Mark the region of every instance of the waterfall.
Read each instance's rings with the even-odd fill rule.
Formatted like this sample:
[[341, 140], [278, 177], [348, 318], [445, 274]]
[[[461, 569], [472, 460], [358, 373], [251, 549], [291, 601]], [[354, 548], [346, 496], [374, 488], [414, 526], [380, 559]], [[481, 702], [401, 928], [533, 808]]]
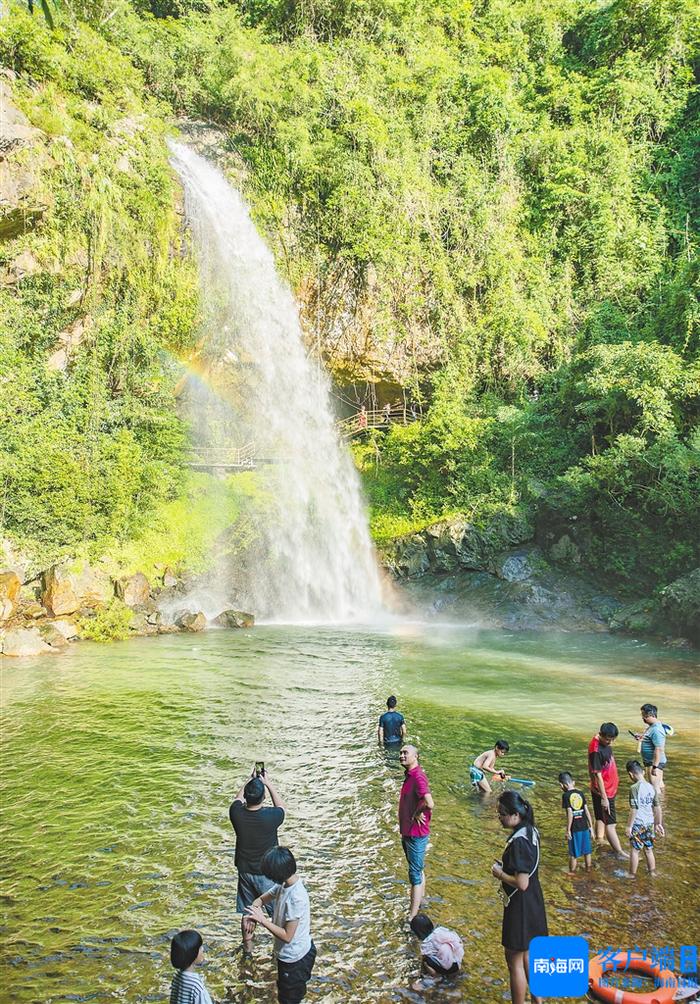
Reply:
[[186, 215], [193, 234], [198, 259], [203, 309], [202, 354], [207, 361], [207, 380], [193, 379], [189, 402], [194, 447], [239, 447], [254, 442], [256, 456], [270, 462], [257, 466], [261, 501], [254, 514], [257, 545], [239, 577], [237, 601], [249, 607], [259, 618], [287, 622], [344, 622], [369, 619], [381, 608], [380, 584], [357, 474], [348, 451], [338, 441], [330, 399], [330, 383], [319, 362], [310, 359], [304, 347], [297, 306], [291, 292], [277, 274], [272, 254], [256, 230], [243, 199], [217, 168], [183, 144], [171, 142], [171, 160], [183, 183]]

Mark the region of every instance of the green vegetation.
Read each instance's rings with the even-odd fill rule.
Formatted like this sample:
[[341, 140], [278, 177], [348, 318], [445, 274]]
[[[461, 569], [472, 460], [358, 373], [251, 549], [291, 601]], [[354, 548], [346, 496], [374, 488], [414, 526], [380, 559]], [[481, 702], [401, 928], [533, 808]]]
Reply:
[[98, 642], [109, 642], [119, 640], [124, 640], [129, 637], [129, 629], [135, 613], [120, 600], [115, 598], [109, 605], [99, 610], [92, 616], [81, 618], [79, 622], [80, 634], [83, 639]]
[[[388, 373], [423, 403], [424, 421], [375, 436], [356, 450], [369, 495], [374, 533], [380, 540], [458, 511], [482, 522], [503, 511], [572, 523], [589, 568], [624, 587], [650, 589], [697, 564], [700, 473], [700, 405], [698, 269], [700, 109], [694, 0], [435, 0], [318, 0], [302, 5], [280, 0], [136, 0], [119, 5], [62, 4], [56, 31], [21, 11], [0, 23], [0, 53], [20, 75], [16, 87], [31, 121], [51, 136], [50, 214], [33, 235], [0, 247], [5, 261], [29, 246], [45, 269], [15, 286], [3, 318], [11, 336], [0, 367], [3, 444], [4, 521], [10, 532], [56, 550], [86, 539], [99, 551], [110, 541], [140, 540], [154, 512], [176, 512], [186, 494], [178, 465], [183, 433], [168, 402], [174, 376], [166, 354], [188, 351], [197, 308], [191, 267], [182, 259], [162, 136], [170, 111], [219, 123], [245, 170], [246, 194], [311, 322], [321, 324], [328, 363], [340, 373]], [[41, 369], [55, 338], [81, 312], [94, 322], [66, 376]], [[132, 171], [119, 170], [120, 143], [128, 144]], [[77, 287], [84, 289], [79, 309], [64, 306]], [[118, 124], [138, 121], [127, 142]], [[80, 249], [90, 262], [70, 271]], [[155, 560], [157, 533], [145, 547]]]

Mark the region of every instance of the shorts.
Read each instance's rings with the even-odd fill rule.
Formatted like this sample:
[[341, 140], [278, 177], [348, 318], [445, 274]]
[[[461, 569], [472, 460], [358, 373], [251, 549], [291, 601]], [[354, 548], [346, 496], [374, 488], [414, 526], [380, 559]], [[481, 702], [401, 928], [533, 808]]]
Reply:
[[449, 969], [445, 969], [435, 958], [428, 956], [423, 956], [423, 963], [435, 972], [436, 975], [443, 977], [448, 977], [456, 974], [459, 970], [459, 964], [455, 961]]
[[587, 828], [583, 830], [573, 831], [571, 837], [568, 841], [568, 849], [571, 857], [576, 858], [592, 853], [592, 849], [590, 832]]
[[278, 1001], [282, 1004], [298, 1004], [306, 997], [307, 984], [313, 968], [317, 953], [315, 945], [312, 940], [310, 951], [300, 959], [293, 962], [287, 962], [281, 959], [277, 959], [278, 972], [277, 983]]
[[426, 850], [429, 840], [429, 836], [408, 836], [402, 838], [402, 845], [408, 864], [409, 883], [413, 886], [420, 885], [423, 880], [423, 875], [425, 855]]
[[637, 823], [632, 826], [630, 841], [632, 848], [639, 851], [644, 848], [653, 849], [654, 845], [654, 825], [642, 824]]
[[[667, 765], [667, 761], [665, 761], [656, 765], [657, 771], [665, 771]], [[652, 762], [643, 761], [643, 765], [645, 769], [649, 769], [654, 766]]]
[[605, 810], [602, 805], [601, 797], [599, 793], [592, 791], [592, 799], [595, 819], [601, 821], [606, 825], [613, 825], [617, 823], [615, 801], [615, 797], [609, 797], [609, 809]]
[[[238, 877], [237, 897], [236, 908], [238, 913], [245, 913], [248, 906], [252, 905], [253, 901], [271, 889], [276, 884], [263, 875], [239, 872]], [[264, 907], [269, 916], [273, 916], [274, 904], [270, 903]]]
[[484, 777], [484, 772], [478, 768], [472, 765], [470, 768], [470, 779], [472, 784], [477, 785]]

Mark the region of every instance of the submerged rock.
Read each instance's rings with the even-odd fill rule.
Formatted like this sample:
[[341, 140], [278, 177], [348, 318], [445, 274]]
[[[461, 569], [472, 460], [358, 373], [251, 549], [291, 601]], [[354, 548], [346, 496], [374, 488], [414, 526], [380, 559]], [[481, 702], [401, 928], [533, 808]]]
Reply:
[[212, 623], [218, 626], [230, 628], [249, 628], [254, 626], [255, 620], [254, 615], [246, 612], [230, 609], [232, 610], [225, 610], [213, 619]]
[[55, 651], [44, 639], [37, 628], [19, 628], [6, 631], [2, 640], [2, 652], [5, 657], [27, 657]]
[[177, 627], [184, 631], [191, 632], [199, 632], [205, 629], [207, 622], [205, 614], [200, 611], [195, 613], [186, 611], [179, 614], [175, 619], [175, 623]]
[[0, 572], [0, 622], [10, 619], [15, 611], [21, 586], [21, 581], [15, 572], [11, 571]]

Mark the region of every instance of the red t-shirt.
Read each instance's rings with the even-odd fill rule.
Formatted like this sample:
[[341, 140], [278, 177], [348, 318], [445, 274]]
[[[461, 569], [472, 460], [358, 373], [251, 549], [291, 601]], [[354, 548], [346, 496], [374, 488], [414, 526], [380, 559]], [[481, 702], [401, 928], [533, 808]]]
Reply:
[[418, 806], [424, 795], [430, 791], [428, 779], [420, 764], [410, 770], [406, 771], [405, 778], [401, 790], [399, 805], [399, 820], [400, 832], [402, 836], [428, 836], [430, 831], [431, 810], [424, 808], [425, 820], [423, 824], [418, 824], [413, 818]]
[[618, 772], [611, 746], [600, 746], [599, 739], [597, 735], [590, 741], [588, 749], [589, 770], [592, 792], [600, 794], [595, 773], [600, 772], [602, 776], [604, 789], [608, 798], [612, 798], [616, 795], [619, 784]]

